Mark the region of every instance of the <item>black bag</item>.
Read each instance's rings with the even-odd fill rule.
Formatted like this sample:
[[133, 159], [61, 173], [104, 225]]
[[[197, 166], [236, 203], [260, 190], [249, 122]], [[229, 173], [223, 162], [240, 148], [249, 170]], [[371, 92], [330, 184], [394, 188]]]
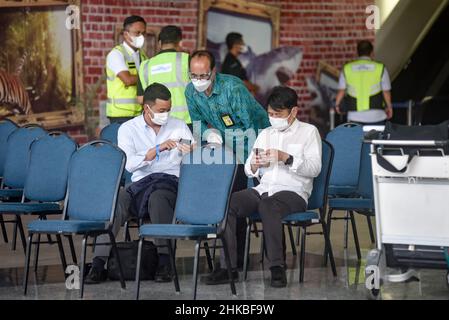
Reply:
[[[396, 124], [389, 122], [386, 123], [384, 132], [380, 134], [380, 139], [385, 140], [402, 140], [406, 141], [415, 140], [423, 140], [436, 141], [440, 144], [439, 148], [443, 149], [445, 153], [449, 155], [449, 145], [446, 143], [449, 138], [449, 129], [448, 131], [449, 120], [437, 125], [413, 126], [408, 126]], [[400, 169], [396, 168], [383, 157], [382, 154], [377, 151], [377, 160], [378, 164], [388, 171], [396, 173], [404, 173], [407, 169], [408, 165], [416, 154], [419, 152], [424, 155], [432, 156], [441, 156], [441, 152], [436, 151], [435, 147], [426, 147], [402, 146], [401, 148], [405, 155], [408, 155], [407, 163], [404, 168]], [[389, 151], [381, 153], [386, 155], [401, 155], [401, 152]]]
[[[130, 242], [125, 242], [117, 243], [118, 254], [119, 254], [125, 280], [135, 280], [136, 273], [138, 246], [139, 241], [134, 241]], [[154, 280], [155, 273], [158, 265], [158, 260], [157, 247], [150, 241], [144, 241], [142, 249], [140, 280]], [[118, 262], [113, 250], [112, 249], [109, 257], [107, 266], [109, 279], [114, 280], [119, 280], [120, 276]]]
[[414, 250], [410, 251], [407, 245], [395, 244], [385, 244], [386, 260], [388, 268], [415, 268], [444, 269], [448, 269], [449, 267], [446, 260], [445, 255], [448, 249], [434, 246], [415, 246]]

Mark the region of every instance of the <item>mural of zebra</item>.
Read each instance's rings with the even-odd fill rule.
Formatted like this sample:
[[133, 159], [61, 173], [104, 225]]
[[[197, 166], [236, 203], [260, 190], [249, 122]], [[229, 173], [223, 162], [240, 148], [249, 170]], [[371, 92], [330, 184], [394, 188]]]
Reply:
[[16, 69], [14, 73], [9, 73], [4, 70], [0, 70], [0, 116], [6, 116], [20, 114], [31, 114], [32, 110], [30, 100], [27, 92], [20, 78], [21, 73], [26, 60], [26, 51], [19, 60]]

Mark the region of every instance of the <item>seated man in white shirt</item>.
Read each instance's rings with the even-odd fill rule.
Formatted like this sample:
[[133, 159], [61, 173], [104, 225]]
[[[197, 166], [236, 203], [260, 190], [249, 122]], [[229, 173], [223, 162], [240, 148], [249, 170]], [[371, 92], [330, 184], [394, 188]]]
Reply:
[[[122, 124], [118, 132], [118, 145], [127, 155], [126, 170], [132, 173], [132, 183], [120, 191], [113, 229], [113, 234], [117, 235], [121, 227], [131, 215], [130, 209], [135, 201], [130, 192], [139, 182], [152, 177], [159, 179], [176, 180], [175, 190], [177, 190], [177, 179], [179, 175], [182, 157], [193, 149], [193, 135], [184, 121], [169, 117], [171, 106], [171, 93], [163, 84], [155, 83], [146, 88], [144, 95], [144, 109], [141, 115]], [[147, 208], [144, 208], [152, 223], [172, 223], [176, 198], [176, 192], [170, 188], [160, 185], [153, 185], [154, 189], [149, 195]], [[96, 245], [92, 266], [85, 283], [98, 283], [106, 279], [105, 265], [111, 249], [110, 245]], [[154, 280], [162, 282], [171, 281], [168, 252], [168, 248], [158, 248], [159, 264]], [[97, 244], [110, 242], [108, 235], [98, 237]]]
[[[313, 188], [313, 178], [318, 176], [321, 170], [321, 140], [318, 130], [312, 125], [298, 121], [296, 117], [298, 112], [297, 102], [298, 98], [295, 91], [287, 87], [275, 87], [268, 100], [268, 111], [271, 127], [264, 129], [258, 136], [245, 165], [245, 171], [248, 177], [257, 177], [261, 183], [256, 187], [232, 194], [225, 233], [225, 238], [229, 247], [233, 278], [238, 279], [237, 265], [236, 226], [236, 218], [241, 217], [246, 217], [258, 212], [262, 218], [264, 238], [271, 274], [271, 287], [285, 287], [287, 283], [285, 265], [282, 219], [292, 213], [305, 211], [307, 207], [307, 202]], [[223, 269], [217, 269], [213, 273], [202, 279], [206, 284], [221, 284], [229, 281], [227, 272]], [[225, 266], [224, 257], [221, 253], [221, 266]]]

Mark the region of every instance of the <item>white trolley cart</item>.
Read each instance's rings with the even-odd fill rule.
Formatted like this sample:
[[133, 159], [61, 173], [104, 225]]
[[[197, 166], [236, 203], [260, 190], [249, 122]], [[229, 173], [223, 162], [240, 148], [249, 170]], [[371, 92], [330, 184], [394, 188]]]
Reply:
[[[367, 288], [374, 299], [379, 293], [380, 285], [384, 282], [402, 282], [418, 276], [414, 268], [436, 268], [447, 269], [449, 240], [449, 155], [444, 152], [444, 146], [448, 145], [449, 141], [410, 141], [373, 140], [364, 142], [371, 143], [371, 154], [377, 234], [377, 248], [369, 252], [365, 271]], [[378, 156], [382, 157], [397, 169], [406, 168], [404, 173], [393, 173], [379, 164]], [[403, 150], [410, 147], [418, 151], [407, 166], [408, 155]], [[401, 268], [403, 273], [399, 274], [386, 274], [386, 267]], [[449, 283], [449, 272], [445, 280]]]

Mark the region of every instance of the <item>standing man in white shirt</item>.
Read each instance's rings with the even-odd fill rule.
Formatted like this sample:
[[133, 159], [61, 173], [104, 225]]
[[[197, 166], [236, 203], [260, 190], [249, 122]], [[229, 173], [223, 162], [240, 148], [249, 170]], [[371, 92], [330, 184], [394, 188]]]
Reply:
[[142, 48], [145, 40], [146, 26], [145, 20], [139, 16], [130, 16], [125, 19], [123, 26], [123, 36], [124, 40], [122, 44], [118, 45], [111, 50], [107, 56], [106, 61], [107, 87], [107, 98], [106, 113], [111, 122], [118, 122], [122, 123], [139, 115], [142, 111], [142, 107], [137, 100], [137, 93], [138, 71], [141, 63], [148, 58]]
[[[268, 113], [271, 126], [261, 131], [245, 164], [245, 171], [248, 177], [255, 177], [260, 179], [260, 184], [256, 187], [237, 192], [231, 196], [230, 209], [224, 235], [229, 247], [233, 278], [238, 279], [237, 265], [236, 224], [237, 217], [247, 217], [256, 212], [260, 214], [262, 220], [264, 237], [271, 274], [271, 287], [285, 287], [287, 283], [285, 268], [282, 219], [292, 213], [306, 211], [308, 198], [312, 195], [313, 179], [318, 176], [321, 170], [321, 140], [318, 130], [312, 125], [298, 121], [296, 117], [298, 113], [297, 101], [298, 97], [293, 89], [286, 87], [275, 87], [268, 100]], [[229, 281], [226, 269], [217, 269], [202, 280], [207, 284], [221, 284]], [[224, 257], [221, 253], [221, 265], [224, 266]]]
[[393, 115], [391, 92], [391, 84], [389, 74], [384, 64], [373, 60], [373, 55], [374, 49], [372, 43], [367, 40], [361, 40], [357, 46], [358, 58], [344, 65], [339, 81], [339, 90], [336, 97], [336, 112], [340, 114], [348, 112], [347, 121], [365, 124], [381, 124], [387, 119], [391, 119]]
[[[140, 214], [135, 210], [131, 214], [135, 199], [131, 194], [137, 186], [147, 188], [146, 180], [153, 184], [151, 192], [142, 204], [148, 204], [144, 209], [149, 216], [152, 223], [172, 224], [176, 199], [177, 183], [180, 171], [180, 166], [183, 155], [190, 152], [193, 147], [193, 136], [185, 122], [181, 120], [169, 117], [171, 106], [171, 94], [167, 87], [158, 83], [153, 83], [144, 91], [144, 110], [141, 115], [121, 125], [118, 132], [118, 145], [127, 155], [126, 170], [132, 173], [132, 183], [120, 190], [116, 213], [112, 232], [117, 235], [121, 227], [132, 214]], [[111, 249], [110, 245], [96, 245], [92, 266], [85, 282], [91, 284], [106, 281], [105, 266]], [[168, 248], [158, 248], [159, 264], [154, 280], [161, 282], [171, 281], [168, 252]], [[97, 244], [108, 243], [109, 239], [107, 235], [97, 237]], [[137, 211], [143, 207], [138, 205]], [[172, 181], [176, 181], [174, 188]], [[156, 244], [164, 244], [160, 243], [156, 240]]]

